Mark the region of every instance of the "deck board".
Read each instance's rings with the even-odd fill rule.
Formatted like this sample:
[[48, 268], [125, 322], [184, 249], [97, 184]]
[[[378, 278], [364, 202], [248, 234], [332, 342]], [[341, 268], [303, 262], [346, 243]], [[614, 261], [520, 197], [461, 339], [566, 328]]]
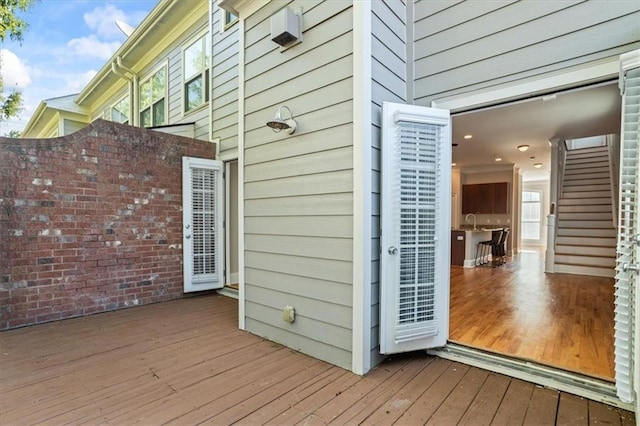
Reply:
[[510, 382], [510, 378], [500, 374], [491, 373], [485, 381], [459, 423], [460, 425], [477, 426], [490, 425], [504, 397]]
[[585, 399], [578, 396], [566, 394], [561, 394], [558, 409], [556, 420], [556, 424], [560, 426], [581, 425], [586, 424], [588, 420], [588, 401]]
[[479, 369], [472, 366], [459, 383], [426, 424], [431, 425], [458, 424], [465, 413], [460, 407], [469, 407], [480, 389], [489, 375], [488, 371]]
[[555, 390], [539, 387], [541, 386], [536, 386], [533, 390], [523, 425], [539, 426], [546, 425], [555, 425], [559, 396], [559, 392]]
[[451, 363], [432, 385], [421, 395], [411, 407], [403, 413], [397, 421], [401, 424], [425, 424], [437, 410], [443, 402], [455, 388], [470, 368], [469, 366], [455, 363]]
[[2, 332], [0, 338], [2, 361], [0, 368], [0, 424], [166, 424], [212, 424], [216, 425], [297, 424], [371, 425], [454, 424], [478, 425], [499, 424], [606, 424], [635, 425], [633, 414], [596, 402], [538, 387], [526, 382], [418, 352], [394, 356], [363, 377], [237, 329], [237, 301], [222, 296], [206, 295]]

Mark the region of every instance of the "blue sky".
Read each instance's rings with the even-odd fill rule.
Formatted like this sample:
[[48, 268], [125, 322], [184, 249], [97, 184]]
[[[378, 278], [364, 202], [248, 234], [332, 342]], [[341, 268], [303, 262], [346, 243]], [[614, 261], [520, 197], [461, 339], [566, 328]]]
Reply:
[[84, 86], [106, 62], [126, 38], [115, 24], [116, 18], [134, 27], [138, 25], [156, 4], [160, 0], [38, 0], [28, 12], [18, 14], [30, 25], [21, 43], [6, 40], [2, 46], [2, 72], [5, 94], [11, 89], [17, 89], [23, 92], [23, 110], [19, 117], [0, 123], [0, 135], [5, 135], [11, 130], [22, 130], [40, 102], [44, 99], [78, 93]]

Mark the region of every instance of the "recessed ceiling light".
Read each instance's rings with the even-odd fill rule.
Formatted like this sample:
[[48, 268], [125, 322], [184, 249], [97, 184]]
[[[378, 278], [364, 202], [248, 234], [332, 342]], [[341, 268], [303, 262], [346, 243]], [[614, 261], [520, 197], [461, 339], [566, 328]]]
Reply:
[[527, 151], [530, 147], [531, 146], [524, 144], [526, 145], [521, 145], [517, 147], [519, 151], [523, 152]]
[[464, 139], [471, 139], [473, 136], [474, 135], [468, 134], [466, 135], [464, 135]]
[[532, 165], [536, 168], [541, 168], [543, 164], [541, 163], [535, 163]]
[[499, 156], [497, 156], [493, 159], [497, 162], [502, 161], [502, 158]]

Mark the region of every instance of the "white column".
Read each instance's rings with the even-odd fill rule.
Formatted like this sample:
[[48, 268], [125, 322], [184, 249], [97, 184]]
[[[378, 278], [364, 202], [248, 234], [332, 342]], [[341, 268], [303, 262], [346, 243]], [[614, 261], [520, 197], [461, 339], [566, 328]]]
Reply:
[[556, 214], [548, 214], [547, 217], [547, 244], [545, 254], [545, 272], [550, 273], [555, 273], [555, 242]]

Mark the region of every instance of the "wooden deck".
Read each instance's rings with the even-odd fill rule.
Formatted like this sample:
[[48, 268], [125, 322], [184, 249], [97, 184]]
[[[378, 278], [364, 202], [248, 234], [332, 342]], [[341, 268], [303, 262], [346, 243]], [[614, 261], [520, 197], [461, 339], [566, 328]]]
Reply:
[[395, 357], [362, 377], [237, 329], [237, 301], [221, 296], [212, 295], [191, 298], [25, 328], [0, 333], [0, 425], [51, 424], [194, 424], [327, 424], [415, 425], [554, 424], [596, 424], [635, 425], [633, 414], [601, 404], [472, 367], [429, 356], [422, 352]]

